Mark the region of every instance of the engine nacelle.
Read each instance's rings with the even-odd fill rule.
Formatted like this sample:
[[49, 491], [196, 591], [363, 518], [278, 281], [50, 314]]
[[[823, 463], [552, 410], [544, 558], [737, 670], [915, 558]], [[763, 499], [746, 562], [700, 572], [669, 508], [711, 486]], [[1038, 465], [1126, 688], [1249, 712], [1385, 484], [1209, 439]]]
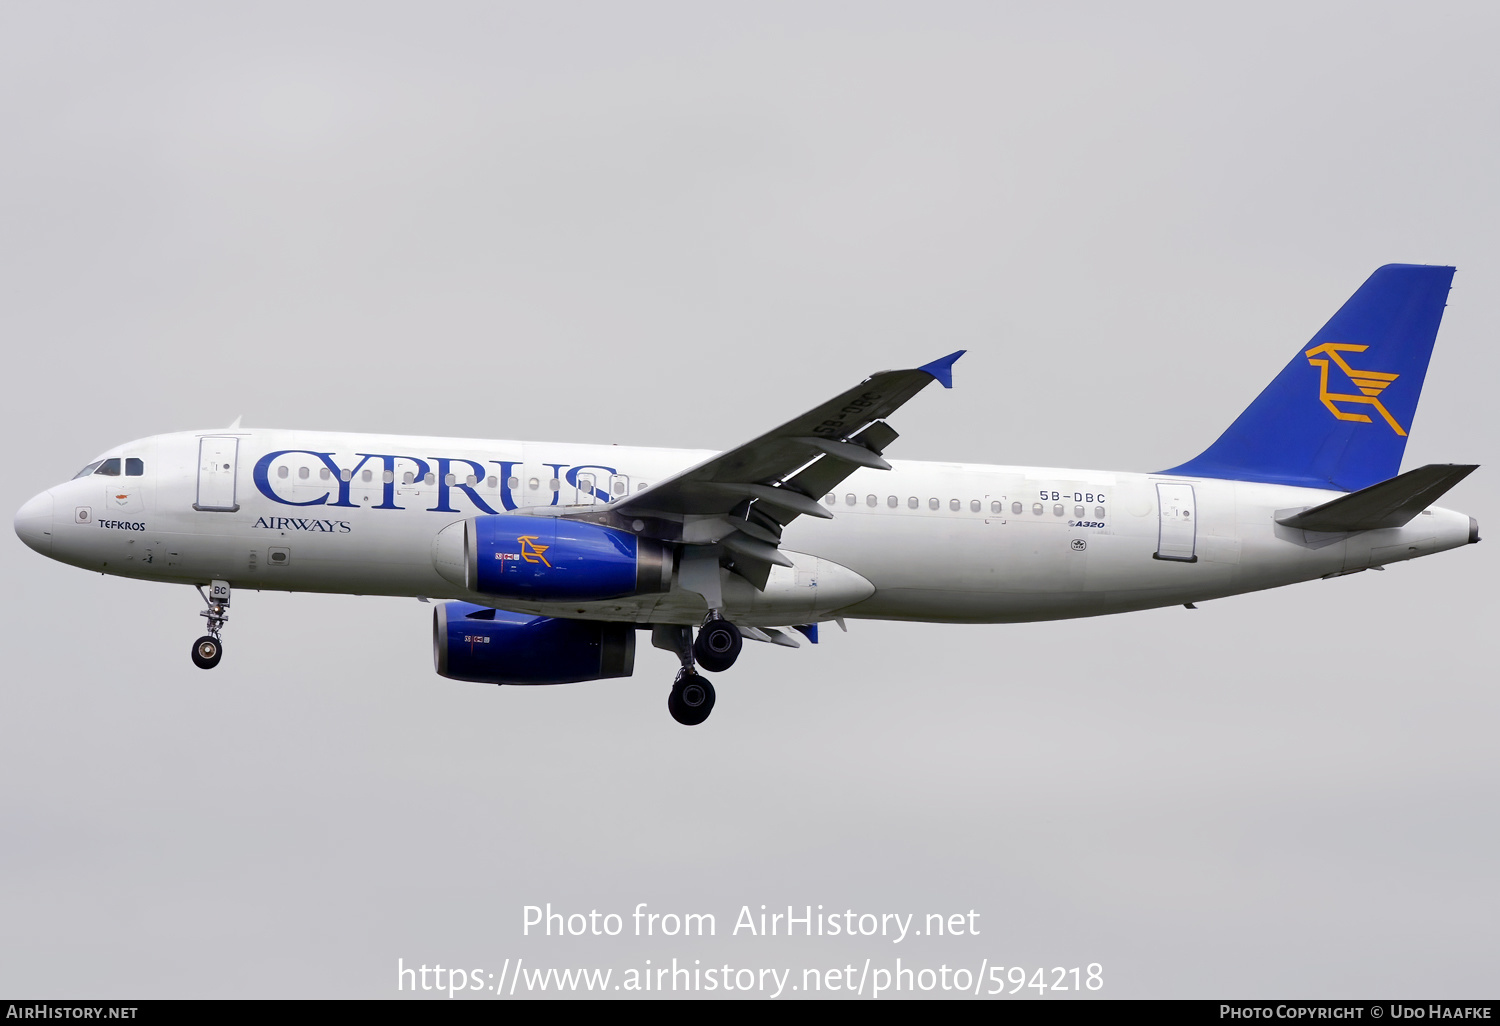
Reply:
[[531, 685], [563, 684], [632, 675], [636, 632], [633, 624], [567, 619], [515, 613], [455, 601], [442, 603], [434, 609], [434, 657], [437, 674], [451, 679], [492, 684]]
[[662, 543], [607, 526], [561, 518], [506, 514], [478, 517], [447, 526], [434, 540], [433, 565], [446, 580], [473, 592], [538, 601], [594, 601], [630, 595], [660, 593], [670, 589], [672, 565], [671, 550]]

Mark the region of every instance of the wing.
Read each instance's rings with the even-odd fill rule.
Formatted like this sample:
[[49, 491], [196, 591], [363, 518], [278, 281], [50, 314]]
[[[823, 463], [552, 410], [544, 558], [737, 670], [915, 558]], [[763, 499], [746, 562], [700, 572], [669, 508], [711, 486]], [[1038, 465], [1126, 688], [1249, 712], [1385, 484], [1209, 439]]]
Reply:
[[[884, 420], [935, 379], [951, 389], [953, 364], [965, 351], [958, 351], [919, 368], [879, 372], [838, 396], [747, 443], [724, 452], [636, 494], [611, 504], [606, 516], [633, 524], [641, 521], [640, 533], [692, 545], [720, 545], [730, 568], [762, 589], [772, 564], [793, 565], [778, 550], [782, 529], [800, 514], [829, 519], [833, 514], [817, 501], [860, 467], [891, 469], [881, 454], [899, 435]], [[599, 514], [580, 513], [579, 518], [600, 519]]]

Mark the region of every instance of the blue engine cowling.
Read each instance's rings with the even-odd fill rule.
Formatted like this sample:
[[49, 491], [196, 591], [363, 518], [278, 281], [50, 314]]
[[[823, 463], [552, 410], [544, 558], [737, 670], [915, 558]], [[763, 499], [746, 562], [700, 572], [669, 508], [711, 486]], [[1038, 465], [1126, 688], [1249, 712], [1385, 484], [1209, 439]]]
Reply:
[[473, 592], [541, 601], [589, 601], [668, 591], [672, 566], [671, 551], [662, 543], [603, 525], [560, 518], [504, 514], [478, 517], [448, 526], [435, 538], [433, 553], [434, 566], [448, 580]]
[[633, 624], [566, 619], [514, 613], [456, 601], [443, 603], [434, 609], [434, 656], [437, 673], [447, 678], [473, 682], [518, 685], [550, 685], [631, 676], [635, 651], [635, 628]]

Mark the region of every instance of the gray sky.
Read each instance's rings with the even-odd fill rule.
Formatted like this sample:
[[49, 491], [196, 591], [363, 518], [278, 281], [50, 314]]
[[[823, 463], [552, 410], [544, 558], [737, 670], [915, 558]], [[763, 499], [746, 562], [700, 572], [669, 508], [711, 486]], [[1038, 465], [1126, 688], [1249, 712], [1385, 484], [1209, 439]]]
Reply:
[[[928, 391], [900, 413], [894, 457], [1151, 471], [1204, 448], [1377, 265], [1452, 262], [1459, 269], [1405, 463], [1484, 462], [1444, 503], [1496, 524], [1495, 336], [1500, 328], [1500, 89], [1493, 4], [1061, 5], [811, 4], [7, 4], [0, 8], [0, 321], [8, 372], [6, 510], [115, 445], [148, 434], [228, 424], [718, 448], [739, 443], [881, 368], [911, 366], [963, 347], [953, 392]], [[846, 964], [1104, 966], [1106, 996], [1492, 996], [1499, 982], [1494, 542], [1332, 582], [1117, 618], [1023, 626], [851, 625], [798, 652], [748, 645], [705, 728], [679, 728], [663, 708], [674, 661], [645, 648], [633, 679], [535, 690], [450, 683], [431, 672], [428, 607], [409, 600], [240, 594], [212, 675], [188, 663], [200, 602], [192, 590], [95, 576], [41, 559], [11, 535], [0, 547], [8, 670], [0, 711], [0, 994], [36, 996], [395, 996], [396, 960], [497, 971], [502, 963], [643, 967], [645, 959], [801, 969]], [[980, 937], [889, 942], [727, 937], [741, 904], [907, 913], [980, 911]], [[522, 905], [625, 913], [644, 900], [656, 911], [715, 912], [721, 935], [705, 941], [521, 937]]]

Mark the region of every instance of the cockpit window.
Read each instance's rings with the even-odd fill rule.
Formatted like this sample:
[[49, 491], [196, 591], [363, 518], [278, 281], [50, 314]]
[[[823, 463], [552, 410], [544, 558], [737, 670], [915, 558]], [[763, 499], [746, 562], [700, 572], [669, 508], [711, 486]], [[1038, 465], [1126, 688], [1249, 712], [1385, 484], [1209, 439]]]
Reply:
[[139, 458], [126, 458], [125, 462], [126, 476], [143, 476], [144, 472], [144, 466], [143, 461]]
[[75, 475], [74, 480], [93, 474], [95, 471], [104, 461], [100, 460], [88, 465], [81, 470]]
[[102, 461], [99, 465], [97, 470], [95, 470], [95, 474], [100, 475], [118, 477], [121, 472], [121, 458], [112, 458]]

